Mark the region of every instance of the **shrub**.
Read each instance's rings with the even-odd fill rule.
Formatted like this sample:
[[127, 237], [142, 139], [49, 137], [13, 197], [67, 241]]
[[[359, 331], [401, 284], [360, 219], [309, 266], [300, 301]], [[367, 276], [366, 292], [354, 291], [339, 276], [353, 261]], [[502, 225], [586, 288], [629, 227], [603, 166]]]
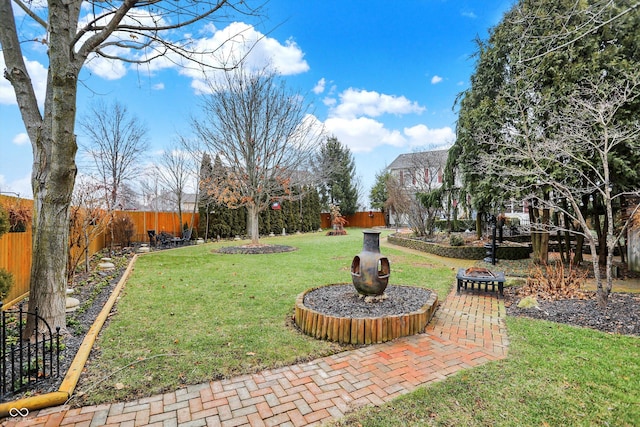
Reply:
[[25, 232], [28, 224], [32, 218], [32, 209], [28, 206], [26, 206], [19, 201], [7, 205], [6, 207], [9, 217], [9, 221], [10, 227], [9, 232]]
[[463, 246], [465, 242], [463, 237], [459, 235], [453, 234], [450, 236], [450, 240], [449, 242], [450, 246]]
[[0, 268], [0, 300], [4, 299], [9, 293], [13, 285], [13, 277], [11, 273], [4, 269]]
[[10, 227], [9, 218], [8, 212], [4, 209], [4, 207], [0, 205], [0, 236], [8, 232]]
[[131, 239], [134, 234], [134, 223], [128, 215], [119, 214], [114, 217], [111, 226], [113, 230], [113, 235], [114, 243], [119, 244], [124, 247], [131, 245]]
[[475, 220], [469, 219], [462, 220], [461, 218], [457, 220], [451, 220], [448, 224], [447, 220], [437, 220], [434, 224], [436, 228], [442, 231], [448, 231], [450, 227], [452, 232], [463, 232], [467, 230], [475, 230]]

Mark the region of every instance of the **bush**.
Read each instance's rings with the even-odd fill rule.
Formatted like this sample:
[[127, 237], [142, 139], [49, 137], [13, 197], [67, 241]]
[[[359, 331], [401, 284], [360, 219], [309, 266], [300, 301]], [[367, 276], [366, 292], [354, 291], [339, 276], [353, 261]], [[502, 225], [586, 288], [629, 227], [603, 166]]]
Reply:
[[11, 273], [4, 269], [0, 268], [0, 300], [3, 300], [9, 293], [13, 285], [13, 277]]
[[9, 231], [10, 226], [8, 213], [3, 206], [0, 205], [0, 236], [1, 236]]
[[459, 235], [454, 234], [450, 236], [450, 240], [449, 242], [450, 246], [463, 246], [465, 242], [463, 237]]
[[130, 217], [127, 215], [120, 214], [115, 216], [113, 222], [111, 226], [113, 229], [113, 235], [114, 243], [119, 244], [123, 247], [131, 246], [131, 240], [134, 234], [134, 224]]
[[25, 232], [27, 228], [28, 223], [32, 220], [32, 210], [30, 206], [25, 206], [22, 202], [18, 201], [10, 204], [6, 207], [8, 214], [10, 227], [9, 232]]
[[436, 228], [442, 231], [449, 231], [450, 226], [452, 232], [463, 232], [467, 230], [475, 230], [475, 220], [469, 219], [462, 220], [461, 218], [457, 220], [451, 220], [449, 224], [446, 220], [437, 220], [434, 224]]

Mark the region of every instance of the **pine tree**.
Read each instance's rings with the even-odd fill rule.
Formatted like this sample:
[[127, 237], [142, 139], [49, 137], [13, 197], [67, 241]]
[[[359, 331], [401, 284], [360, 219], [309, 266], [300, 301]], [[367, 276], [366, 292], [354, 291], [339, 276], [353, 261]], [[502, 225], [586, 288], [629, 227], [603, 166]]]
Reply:
[[355, 162], [349, 148], [341, 143], [335, 136], [327, 138], [325, 143], [321, 146], [317, 164], [319, 165], [318, 175], [322, 181], [319, 187], [322, 207], [327, 212], [330, 204], [339, 205], [343, 215], [350, 215], [355, 213], [358, 209], [358, 192], [355, 182]]

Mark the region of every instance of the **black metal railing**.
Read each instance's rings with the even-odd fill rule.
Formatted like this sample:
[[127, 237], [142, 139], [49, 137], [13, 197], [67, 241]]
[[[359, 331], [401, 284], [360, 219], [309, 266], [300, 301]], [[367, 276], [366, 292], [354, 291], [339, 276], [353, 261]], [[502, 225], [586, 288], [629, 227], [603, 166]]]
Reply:
[[[1, 377], [0, 392], [3, 399], [12, 394], [27, 390], [45, 379], [59, 376], [60, 370], [60, 330], [58, 326], [54, 334], [49, 324], [38, 314], [37, 308], [32, 312], [24, 311], [22, 303], [17, 310], [2, 311], [0, 322], [0, 367], [3, 373]], [[26, 322], [30, 315], [34, 317], [34, 331], [28, 339], [23, 339]]]

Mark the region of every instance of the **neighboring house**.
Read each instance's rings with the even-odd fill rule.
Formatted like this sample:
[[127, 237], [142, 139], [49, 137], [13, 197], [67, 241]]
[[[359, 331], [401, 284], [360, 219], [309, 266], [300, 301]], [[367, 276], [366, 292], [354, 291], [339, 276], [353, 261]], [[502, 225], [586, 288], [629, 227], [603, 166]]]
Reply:
[[194, 212], [194, 208], [195, 208], [195, 212], [198, 212], [198, 208], [196, 205], [196, 194], [192, 193], [185, 193], [182, 197], [182, 211], [185, 212]]
[[[416, 193], [425, 193], [443, 186], [444, 170], [446, 165], [448, 154], [448, 149], [430, 151], [401, 154], [387, 167], [387, 171], [395, 178], [395, 181], [407, 197], [411, 202], [416, 201]], [[390, 209], [390, 225], [409, 225], [410, 219], [405, 215], [400, 215]]]
[[448, 149], [431, 151], [402, 154], [397, 157], [387, 168], [387, 169], [397, 180], [401, 186], [414, 193], [426, 190], [442, 187], [444, 170], [447, 161]]
[[[387, 168], [409, 197], [414, 201], [416, 193], [437, 189], [443, 185], [443, 178], [448, 156], [448, 149], [412, 153], [400, 154]], [[502, 212], [508, 217], [518, 218], [522, 224], [528, 223], [529, 219], [528, 213], [529, 207], [526, 201], [509, 200], [505, 202]], [[459, 212], [460, 217], [474, 217], [475, 212]], [[456, 177], [455, 187], [461, 188], [463, 184], [458, 173]], [[408, 218], [402, 217], [398, 221], [403, 225], [407, 225]], [[392, 212], [389, 217], [393, 218]]]
[[[146, 206], [145, 209], [149, 211], [160, 211], [177, 212], [178, 210], [176, 198], [176, 194], [166, 191], [158, 195], [158, 197], [152, 197]], [[181, 202], [181, 208], [183, 213], [190, 213], [194, 211], [194, 207], [196, 204], [196, 195], [192, 193], [184, 193]], [[197, 207], [196, 208], [196, 212], [198, 212]]]

